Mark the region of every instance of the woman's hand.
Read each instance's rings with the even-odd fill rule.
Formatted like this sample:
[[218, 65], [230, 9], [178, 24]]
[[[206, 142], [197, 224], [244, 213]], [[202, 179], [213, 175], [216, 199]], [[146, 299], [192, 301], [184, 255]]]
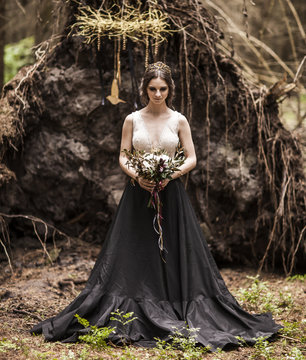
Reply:
[[150, 194], [153, 190], [155, 186], [155, 182], [151, 181], [148, 180], [141, 177], [138, 178], [138, 183], [140, 186], [142, 188], [150, 192]]
[[170, 181], [170, 179], [164, 179], [161, 183], [161, 185], [164, 189]]
[[[150, 192], [152, 192], [155, 186], [155, 182], [151, 181], [148, 180], [141, 177], [139, 177], [138, 180], [138, 184], [144, 189]], [[164, 179], [161, 183], [162, 188], [165, 188], [170, 181], [170, 179]]]
[[[148, 180], [141, 177], [139, 177], [138, 180], [138, 184], [144, 189], [150, 192], [152, 192], [155, 186], [155, 182], [151, 181]], [[170, 179], [164, 179], [161, 183], [161, 187], [164, 188], [165, 188], [170, 181]]]

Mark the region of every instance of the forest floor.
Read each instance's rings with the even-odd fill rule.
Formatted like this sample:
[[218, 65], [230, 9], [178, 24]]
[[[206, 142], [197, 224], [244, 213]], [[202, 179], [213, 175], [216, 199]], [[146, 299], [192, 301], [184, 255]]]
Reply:
[[31, 336], [29, 329], [40, 320], [54, 315], [71, 302], [84, 286], [85, 282], [97, 256], [100, 246], [73, 241], [70, 244], [66, 242], [58, 243], [56, 249], [50, 249], [50, 255], [56, 260], [52, 266], [41, 250], [27, 242], [27, 248], [20, 246], [13, 252], [14, 256], [12, 260], [15, 271], [15, 276], [11, 276], [9, 266], [4, 261], [0, 267], [0, 359], [61, 360], [76, 359], [81, 360], [96, 359], [186, 359], [233, 360], [261, 359], [272, 360], [276, 359], [293, 360], [305, 359], [305, 342], [306, 338], [305, 305], [305, 275], [288, 278], [278, 274], [264, 273], [257, 279], [255, 269], [245, 268], [222, 268], [221, 272], [228, 287], [237, 298], [242, 306], [249, 311], [256, 312], [272, 311], [274, 317], [277, 323], [284, 325], [283, 329], [274, 341], [268, 343], [263, 339], [254, 346], [242, 346], [230, 351], [206, 352], [201, 348], [194, 346], [192, 340], [177, 339], [184, 350], [180, 351], [170, 347], [166, 349], [146, 349], [130, 346], [123, 348], [109, 346], [98, 349], [87, 343], [68, 344], [45, 342], [42, 336]]

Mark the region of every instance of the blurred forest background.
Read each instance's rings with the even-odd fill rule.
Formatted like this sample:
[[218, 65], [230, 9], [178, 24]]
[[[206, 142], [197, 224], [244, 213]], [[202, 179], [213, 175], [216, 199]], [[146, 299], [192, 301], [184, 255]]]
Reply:
[[[305, 0], [233, 0], [229, 1], [221, 0], [202, 0], [203, 5], [214, 13], [224, 34], [224, 38], [217, 46], [243, 66], [245, 78], [254, 83], [270, 86], [282, 78], [285, 72], [292, 81], [306, 52], [306, 40], [304, 27], [306, 16]], [[0, 0], [0, 88], [14, 76], [21, 67], [35, 62], [35, 51], [42, 42], [56, 36], [61, 32], [66, 21], [65, 16], [60, 5], [61, 1], [53, 0]], [[306, 112], [305, 75], [300, 80], [299, 85], [285, 101], [281, 102], [280, 111], [281, 119], [286, 127], [291, 130], [305, 126]]]

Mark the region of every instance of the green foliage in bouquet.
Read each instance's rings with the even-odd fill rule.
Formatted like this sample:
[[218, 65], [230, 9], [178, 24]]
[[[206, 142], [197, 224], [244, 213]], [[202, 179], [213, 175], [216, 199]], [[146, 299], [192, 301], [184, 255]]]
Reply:
[[128, 159], [127, 165], [135, 170], [138, 176], [154, 182], [158, 185], [162, 180], [166, 179], [170, 179], [174, 172], [179, 171], [179, 167], [184, 163], [185, 157], [183, 148], [178, 148], [174, 157], [173, 158], [168, 156], [165, 150], [161, 149], [153, 150], [149, 153], [142, 150], [138, 150], [134, 149], [133, 151], [125, 150], [127, 149], [122, 150], [126, 155]]

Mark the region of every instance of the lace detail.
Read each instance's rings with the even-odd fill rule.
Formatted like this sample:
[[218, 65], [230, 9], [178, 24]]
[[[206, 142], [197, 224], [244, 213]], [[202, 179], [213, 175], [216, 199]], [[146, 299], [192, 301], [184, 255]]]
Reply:
[[163, 149], [167, 152], [169, 156], [173, 157], [175, 153], [178, 143], [179, 143], [178, 130], [179, 117], [180, 113], [176, 111], [174, 111], [170, 118], [166, 122], [160, 134], [157, 142], [152, 143], [149, 132], [145, 123], [139, 111], [132, 112], [133, 118], [133, 133], [132, 144], [135, 149], [140, 150], [144, 150], [149, 152], [153, 149]]

